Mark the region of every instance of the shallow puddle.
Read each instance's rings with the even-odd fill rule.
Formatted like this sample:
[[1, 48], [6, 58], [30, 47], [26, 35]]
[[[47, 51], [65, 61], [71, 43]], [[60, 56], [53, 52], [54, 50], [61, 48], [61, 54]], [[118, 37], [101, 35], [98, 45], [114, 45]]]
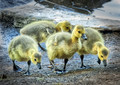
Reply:
[[120, 20], [120, 9], [119, 11], [120, 5], [120, 0], [111, 0], [111, 1], [104, 4], [103, 4], [102, 8], [100, 8], [94, 9], [94, 11], [92, 15], [94, 15], [98, 18], [110, 19], [115, 20]]

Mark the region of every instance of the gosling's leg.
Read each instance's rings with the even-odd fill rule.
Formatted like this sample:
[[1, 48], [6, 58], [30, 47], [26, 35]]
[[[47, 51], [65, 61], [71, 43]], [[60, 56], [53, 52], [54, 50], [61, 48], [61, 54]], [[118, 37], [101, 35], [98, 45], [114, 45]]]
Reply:
[[56, 67], [53, 60], [49, 60], [51, 65], [52, 65], [54, 71], [62, 71]]
[[66, 65], [68, 61], [68, 59], [64, 59], [64, 66], [63, 70], [60, 70], [56, 71], [57, 74], [61, 74], [65, 73], [66, 69]]
[[53, 71], [56, 71], [56, 67], [53, 60], [49, 60], [51, 65], [52, 65], [52, 68], [50, 68], [55, 70]]
[[66, 65], [68, 61], [68, 59], [64, 59], [64, 68], [63, 70], [65, 73], [66, 69]]
[[[51, 69], [53, 69], [54, 67], [53, 64], [55, 65], [53, 60], [50, 61], [50, 64], [52, 66]], [[53, 63], [53, 64], [52, 63]]]
[[46, 49], [44, 49], [38, 42], [39, 47], [44, 51], [46, 51]]
[[31, 63], [30, 59], [27, 63], [28, 64], [28, 68], [26, 72], [25, 71], [25, 75], [30, 75], [30, 71], [29, 70]]
[[13, 63], [13, 71], [18, 72], [22, 71], [22, 69], [18, 66], [16, 65], [14, 60], [12, 61]]
[[[51, 64], [55, 62], [52, 60], [50, 61], [49, 59], [50, 64], [51, 65], [47, 67], [53, 69], [54, 68], [53, 64]], [[51, 63], [51, 62], [52, 62], [52, 63]]]
[[83, 62], [84, 56], [85, 55], [82, 55], [80, 56], [81, 60], [81, 68], [86, 67]]
[[83, 68], [88, 69], [92, 67], [88, 66], [85, 66], [83, 62], [84, 56], [85, 55], [82, 55], [80, 56], [81, 60], [81, 66], [82, 70]]

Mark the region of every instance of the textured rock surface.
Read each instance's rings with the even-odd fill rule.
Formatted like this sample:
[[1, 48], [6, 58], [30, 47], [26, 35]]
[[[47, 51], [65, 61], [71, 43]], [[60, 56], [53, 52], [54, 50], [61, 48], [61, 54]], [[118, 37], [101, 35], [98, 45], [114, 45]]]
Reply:
[[33, 0], [0, 0], [0, 10], [6, 8], [10, 7], [19, 6], [27, 3]]
[[[76, 11], [80, 11], [83, 12], [84, 14], [85, 10], [84, 11], [82, 11], [83, 9], [80, 8], [84, 8], [92, 12], [94, 8], [102, 7], [102, 4], [111, 0], [43, 0], [42, 4], [51, 4], [52, 5], [52, 4], [59, 4], [60, 5], [66, 6], [71, 8], [74, 8]], [[39, 0], [34, 0], [36, 1], [39, 2]], [[78, 10], [78, 9], [80, 9]], [[80, 10], [81, 9], [81, 10]], [[86, 13], [87, 13], [87, 12]]]
[[30, 23], [30, 22], [39, 20], [44, 19], [42, 17], [38, 18], [40, 17], [36, 17], [29, 15], [31, 14], [38, 11], [39, 10], [44, 9], [42, 7], [34, 6], [35, 3], [33, 1], [32, 5], [31, 3], [26, 5], [23, 5], [19, 7], [20, 6], [16, 7], [4, 9], [5, 10], [1, 11], [1, 16], [0, 14], [1, 18], [0, 16], [1, 20], [2, 21], [3, 21], [7, 23], [9, 23], [15, 26], [16, 27], [21, 27], [25, 25], [26, 24]]

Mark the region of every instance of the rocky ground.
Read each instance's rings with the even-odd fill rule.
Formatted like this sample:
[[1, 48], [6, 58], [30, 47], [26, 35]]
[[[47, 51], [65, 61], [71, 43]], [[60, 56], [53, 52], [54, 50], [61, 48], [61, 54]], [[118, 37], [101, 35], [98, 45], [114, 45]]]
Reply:
[[[84, 61], [85, 65], [89, 65], [93, 68], [87, 69], [80, 69], [80, 64], [81, 62], [78, 54], [75, 54], [72, 59], [70, 59], [67, 65], [67, 73], [63, 74], [59, 74], [59, 75], [55, 73], [49, 68], [48, 69], [49, 63], [46, 52], [41, 51], [43, 56], [42, 59], [42, 69], [40, 70], [34, 65], [32, 64], [30, 69], [31, 75], [29, 76], [24, 75], [24, 73], [27, 69], [27, 65], [26, 62], [16, 62], [16, 64], [20, 66], [23, 70], [22, 72], [17, 73], [12, 71], [12, 63], [8, 55], [7, 48], [9, 43], [12, 38], [18, 35], [19, 35], [19, 29], [15, 29], [14, 27], [7, 26], [6, 23], [2, 24], [1, 22], [0, 25], [0, 85], [38, 85], [43, 84], [41, 85], [48, 84], [53, 84], [57, 85], [68, 84], [75, 85], [79, 84], [84, 85], [120, 85], [120, 53], [119, 55], [120, 49], [120, 34], [119, 30], [120, 28], [119, 23], [120, 21], [116, 20], [100, 19], [86, 15], [76, 13], [68, 11], [59, 10], [47, 8], [41, 5], [38, 5], [34, 7], [32, 6], [36, 3], [29, 3], [29, 4], [22, 6], [11, 8], [6, 9], [1, 12], [5, 14], [5, 17], [10, 18], [14, 21], [14, 26], [22, 27], [23, 25], [24, 24], [20, 24], [25, 20], [27, 21], [37, 19], [39, 18], [45, 19], [47, 15], [47, 19], [51, 20], [51, 19], [56, 21], [56, 22], [67, 19], [69, 21], [73, 24], [73, 25], [82, 23], [80, 24], [87, 26], [93, 26], [97, 28], [99, 24], [100, 26], [99, 30], [103, 29], [101, 33], [102, 33], [105, 40], [105, 44], [108, 48], [110, 50], [110, 54], [108, 60], [108, 66], [106, 67], [103, 66], [103, 62], [101, 65], [98, 65], [97, 60], [97, 56], [95, 55], [86, 55]], [[60, 69], [64, 68], [63, 67], [63, 60], [56, 59], [55, 62]], [[18, 19], [19, 12], [22, 15], [26, 15], [28, 17], [35, 17], [31, 19], [27, 19], [23, 17], [23, 21], [21, 15]], [[15, 16], [11, 17], [6, 16], [7, 15], [13, 16], [12, 15], [12, 12]], [[28, 13], [25, 12], [25, 10], [28, 10]], [[104, 31], [109, 28], [109, 31]], [[28, 22], [23, 23], [27, 25]], [[32, 11], [29, 10], [33, 7]], [[42, 46], [44, 46], [44, 43], [42, 43]], [[49, 10], [49, 14], [47, 13]], [[7, 18], [3, 18], [1, 19], [5, 19]], [[89, 17], [89, 21], [87, 21], [88, 19]], [[21, 12], [19, 10], [20, 8]]]

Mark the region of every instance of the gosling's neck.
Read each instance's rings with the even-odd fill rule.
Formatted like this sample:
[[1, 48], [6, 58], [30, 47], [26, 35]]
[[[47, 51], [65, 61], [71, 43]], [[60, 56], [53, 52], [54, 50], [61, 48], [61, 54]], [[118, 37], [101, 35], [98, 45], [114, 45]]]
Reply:
[[78, 37], [77, 37], [73, 34], [72, 33], [71, 40], [72, 38], [72, 43], [78, 42]]
[[97, 42], [94, 44], [93, 51], [94, 52], [96, 52], [97, 54], [101, 51], [99, 50], [104, 46], [101, 42]]
[[61, 32], [61, 30], [62, 30], [60, 26], [61, 26], [61, 23], [59, 23], [55, 26], [57, 27], [55, 27], [57, 32]]

